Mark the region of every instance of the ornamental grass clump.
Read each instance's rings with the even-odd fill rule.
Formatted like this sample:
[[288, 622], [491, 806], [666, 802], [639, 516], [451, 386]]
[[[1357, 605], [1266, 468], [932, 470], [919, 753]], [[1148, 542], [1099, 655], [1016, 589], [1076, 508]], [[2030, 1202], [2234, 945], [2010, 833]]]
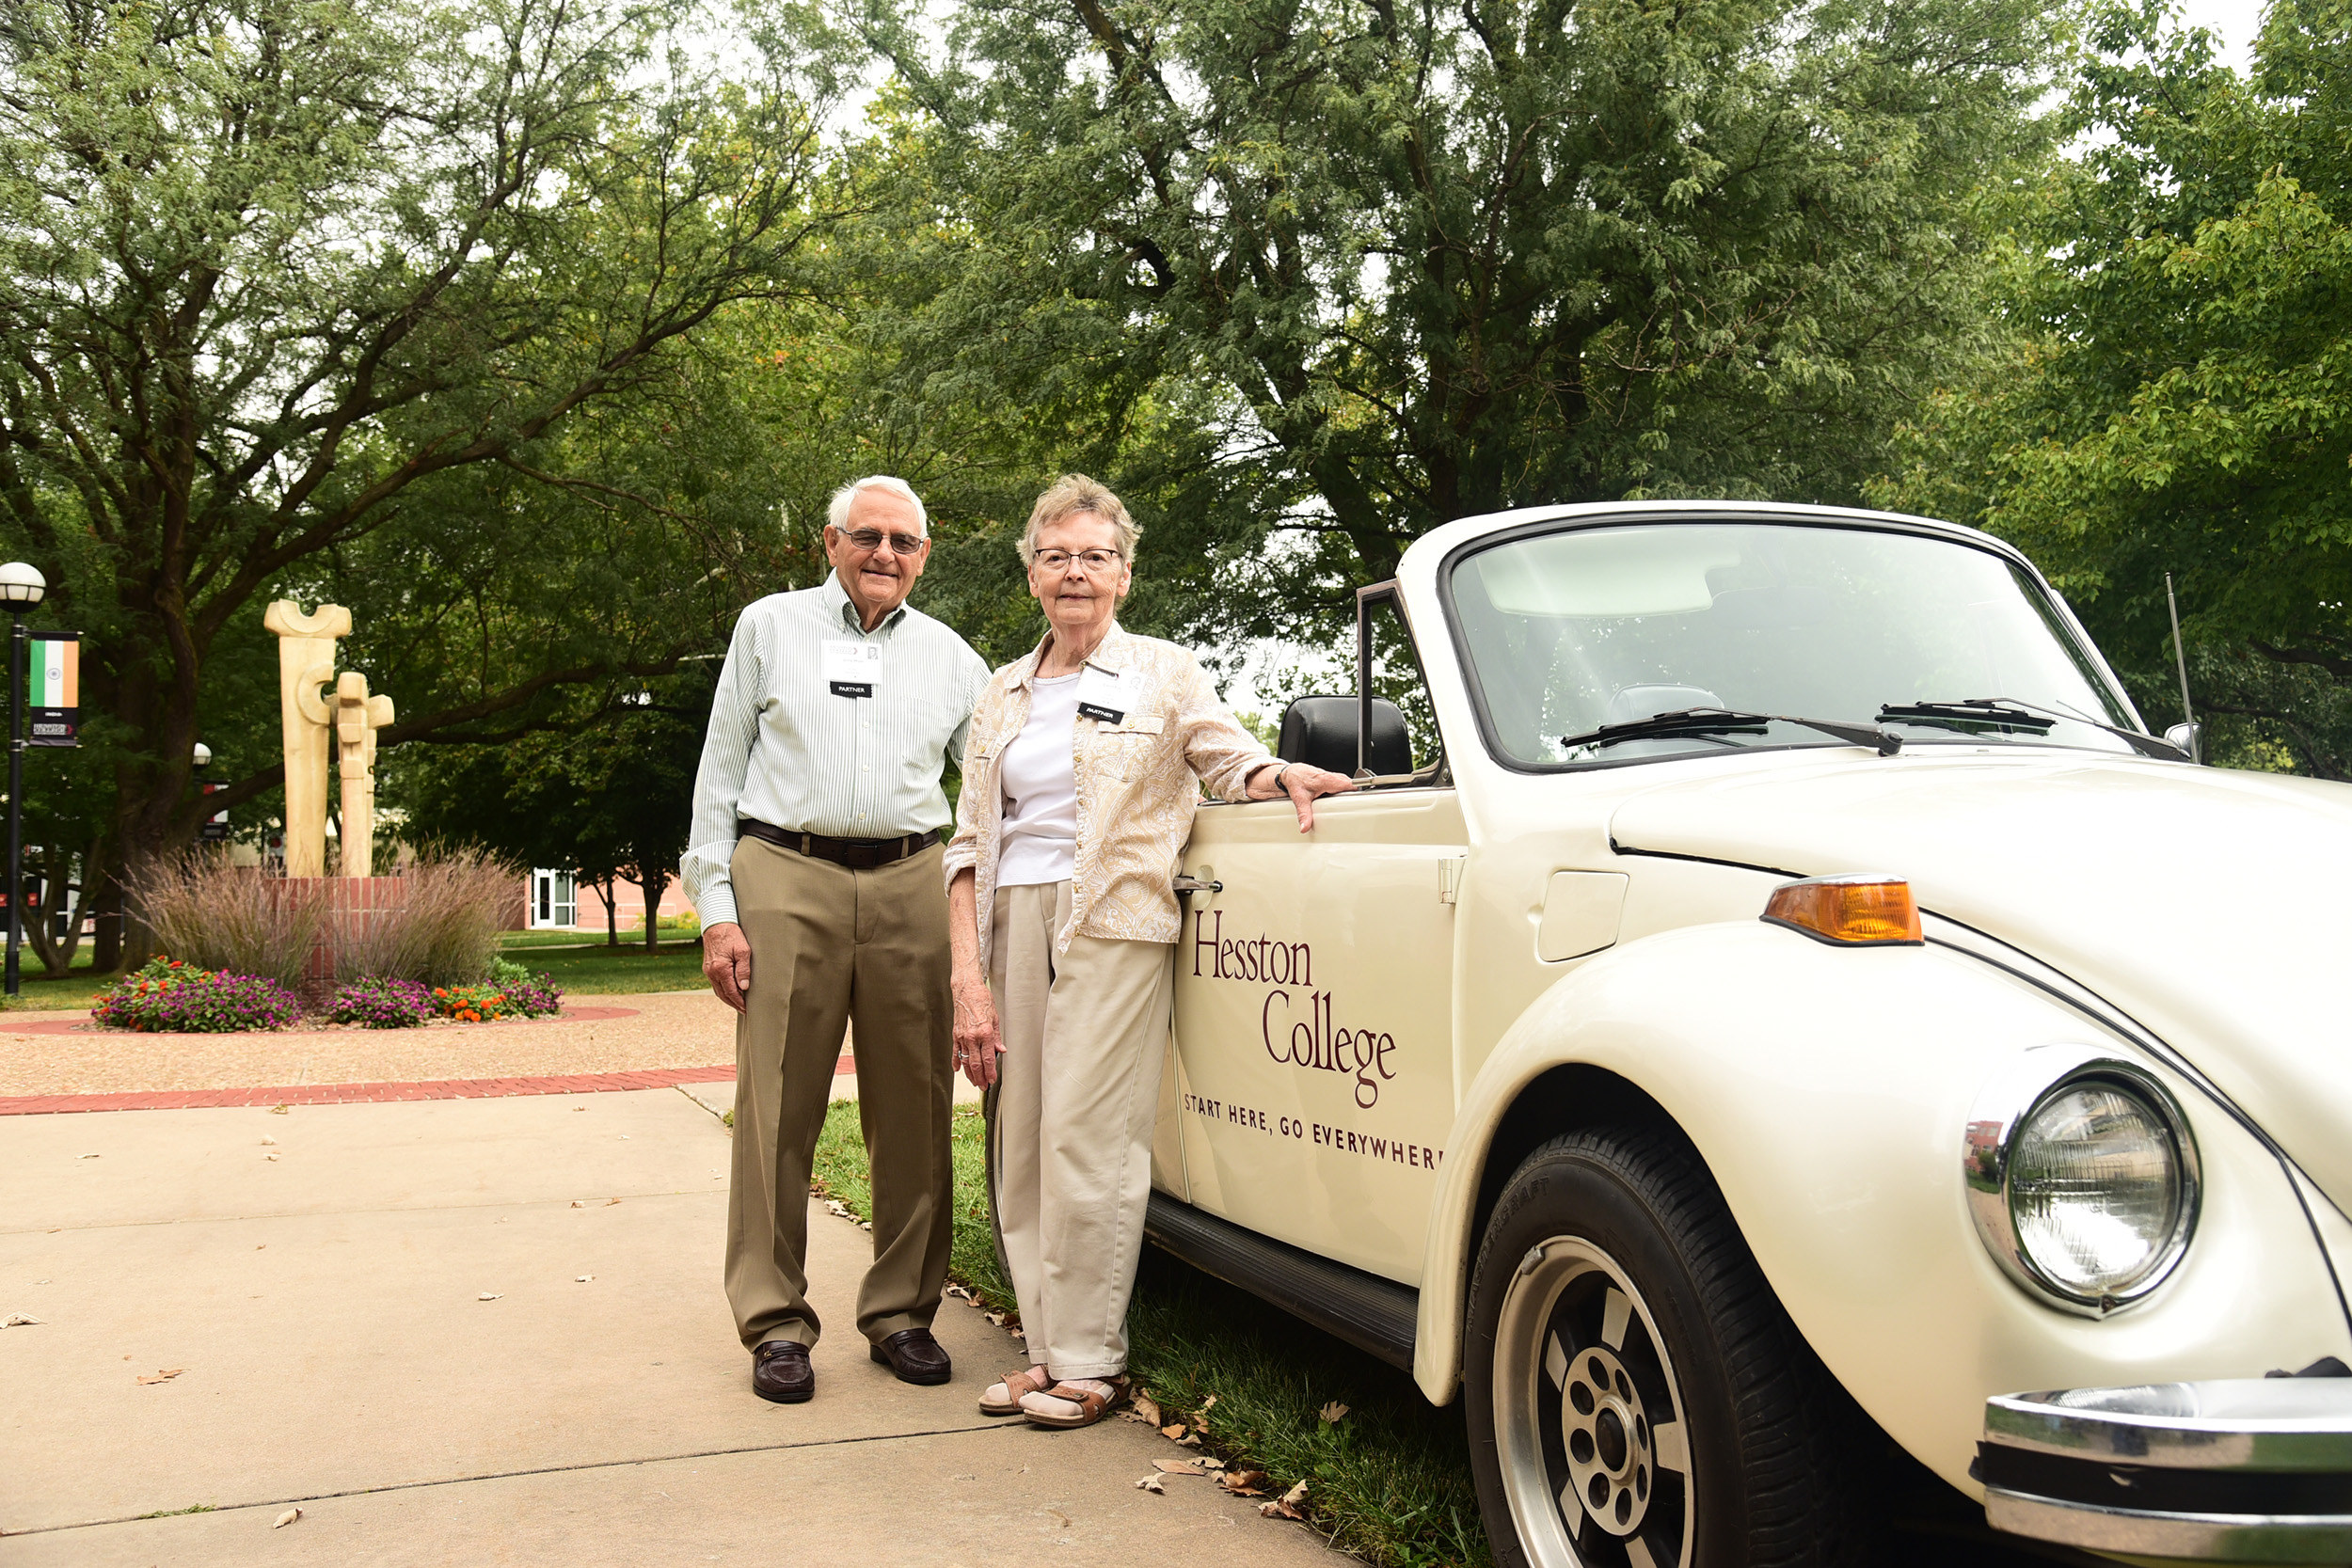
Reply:
[[103, 1026], [146, 1032], [223, 1033], [291, 1027], [300, 1020], [300, 1006], [292, 991], [269, 977], [205, 970], [182, 961], [159, 958], [104, 992], [92, 1009], [92, 1018]]
[[379, 1029], [419, 1027], [437, 1015], [435, 999], [426, 987], [417, 982], [372, 976], [339, 986], [329, 1002], [326, 1014], [332, 1022]]
[[288, 987], [300, 985], [313, 946], [326, 916], [318, 879], [289, 879], [257, 866], [237, 866], [225, 847], [194, 851], [151, 864], [128, 879], [140, 913], [167, 952], [178, 954], [191, 967], [265, 977]]

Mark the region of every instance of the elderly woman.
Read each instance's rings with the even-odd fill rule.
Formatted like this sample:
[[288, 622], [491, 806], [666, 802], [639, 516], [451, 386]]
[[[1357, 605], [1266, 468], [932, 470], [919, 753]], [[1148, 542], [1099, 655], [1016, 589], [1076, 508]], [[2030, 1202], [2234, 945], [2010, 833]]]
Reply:
[[994, 1094], [995, 1213], [1034, 1363], [987, 1388], [979, 1408], [1053, 1427], [1089, 1426], [1125, 1394], [1125, 1313], [1139, 1256], [1150, 1176], [1149, 1146], [1170, 1015], [1171, 953], [1182, 921], [1170, 880], [1193, 822], [1200, 781], [1226, 800], [1292, 799], [1302, 832], [1312, 829], [1314, 797], [1353, 787], [1343, 775], [1276, 760], [1232, 718], [1192, 655], [1177, 644], [1126, 633], [1116, 622], [1139, 531], [1118, 499], [1099, 483], [1073, 474], [1038, 499], [1020, 546], [1050, 628], [1036, 651], [995, 673], [972, 716], [957, 832], [946, 851], [958, 1065]]

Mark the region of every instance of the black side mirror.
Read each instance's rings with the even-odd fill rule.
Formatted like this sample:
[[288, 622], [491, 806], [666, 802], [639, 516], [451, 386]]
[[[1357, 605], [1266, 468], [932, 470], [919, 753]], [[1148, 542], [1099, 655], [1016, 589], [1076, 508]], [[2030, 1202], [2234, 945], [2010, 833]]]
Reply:
[[[1308, 765], [1353, 777], [1358, 768], [1359, 699], [1353, 696], [1315, 695], [1294, 700], [1283, 713], [1277, 753], [1281, 760]], [[1370, 704], [1372, 718], [1369, 744], [1364, 752], [1366, 765], [1375, 775], [1404, 775], [1414, 770], [1409, 736], [1402, 711], [1393, 704], [1375, 697]]]

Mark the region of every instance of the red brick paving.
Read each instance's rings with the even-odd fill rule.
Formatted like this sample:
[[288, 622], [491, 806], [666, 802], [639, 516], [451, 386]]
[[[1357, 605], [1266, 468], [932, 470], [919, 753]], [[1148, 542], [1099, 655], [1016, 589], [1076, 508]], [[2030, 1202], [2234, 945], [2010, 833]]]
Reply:
[[[378, 1102], [624, 1091], [734, 1080], [734, 1068], [720, 1066], [552, 1076], [439, 1080], [421, 1082], [294, 1085], [267, 1087], [101, 1094], [0, 1097], [0, 1117], [113, 1111]], [[836, 1076], [855, 1072], [855, 1056], [845, 1053], [836, 1059]]]

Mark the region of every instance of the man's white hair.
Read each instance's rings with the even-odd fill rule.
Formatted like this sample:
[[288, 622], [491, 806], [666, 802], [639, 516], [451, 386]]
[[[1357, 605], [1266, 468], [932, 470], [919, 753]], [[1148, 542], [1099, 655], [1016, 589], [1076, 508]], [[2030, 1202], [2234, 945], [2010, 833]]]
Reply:
[[846, 530], [850, 510], [858, 493], [866, 490], [878, 490], [899, 497], [914, 506], [920, 532], [928, 534], [928, 515], [922, 500], [906, 482], [894, 476], [871, 475], [846, 483], [834, 493], [829, 503], [828, 524], [836, 530]]

